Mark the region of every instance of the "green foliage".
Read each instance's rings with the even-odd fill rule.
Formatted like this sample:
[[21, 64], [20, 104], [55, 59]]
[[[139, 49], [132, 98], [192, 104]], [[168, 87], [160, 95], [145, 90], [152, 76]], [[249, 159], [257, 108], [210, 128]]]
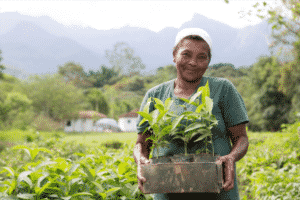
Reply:
[[[3, 79], [3, 70], [5, 69], [4, 65], [0, 64], [0, 75], [0, 80]], [[0, 62], [1, 64], [1, 62], [3, 59], [1, 55], [2, 53], [1, 49], [0, 51]]]
[[[178, 115], [172, 112], [168, 112], [173, 102], [170, 98], [166, 99], [164, 104], [160, 99], [154, 98], [154, 102], [151, 97], [148, 100], [142, 111], [136, 112], [140, 114], [143, 118], [139, 125], [141, 125], [146, 122], [150, 123], [149, 124], [149, 128], [144, 131], [153, 131], [153, 133], [147, 140], [149, 139], [153, 141], [153, 145], [151, 150], [156, 147], [165, 146], [169, 144], [169, 139], [180, 139], [184, 141], [185, 155], [187, 155], [187, 144], [193, 137], [198, 136], [198, 138], [195, 142], [205, 139], [206, 147], [206, 153], [207, 151], [207, 144], [213, 142], [207, 140], [207, 137], [212, 137], [210, 130], [213, 126], [217, 124], [217, 120], [212, 113], [213, 103], [211, 98], [210, 100], [210, 93], [209, 86], [208, 81], [205, 86], [199, 88], [196, 93], [192, 96], [190, 100], [182, 98], [180, 99], [191, 105], [197, 106], [195, 112], [189, 111], [183, 112], [182, 114]], [[149, 113], [149, 108], [150, 104], [154, 104], [155, 110]], [[196, 99], [201, 95], [202, 104], [199, 103], [199, 99]], [[185, 105], [182, 107], [186, 107]]]
[[132, 154], [133, 146], [129, 146], [124, 144], [122, 149], [113, 149], [104, 147], [88, 149], [83, 146], [72, 143], [65, 143], [58, 139], [51, 138], [23, 146], [16, 146], [14, 151], [11, 149], [5, 149], [0, 155], [1, 160], [0, 165], [2, 167], [0, 173], [0, 197], [27, 199], [68, 199], [72, 200], [87, 199], [152, 199], [150, 195], [145, 195], [140, 192], [138, 188], [136, 174], [136, 166]]
[[105, 114], [105, 115], [109, 114], [109, 104], [106, 98], [101, 90], [96, 88], [92, 88], [92, 89], [87, 90], [85, 94], [86, 94], [86, 98], [87, 98], [91, 106], [92, 110]]
[[35, 76], [30, 78], [28, 82], [22, 84], [22, 88], [24, 92], [32, 101], [32, 105], [36, 113], [40, 114], [42, 113], [47, 116], [57, 121], [60, 121], [66, 119], [71, 119], [75, 117], [82, 108], [84, 100], [85, 100], [82, 91], [71, 84], [66, 83], [61, 76], [55, 75], [53, 76], [47, 76], [41, 77]]
[[122, 142], [116, 141], [110, 141], [101, 145], [104, 146], [107, 148], [119, 149], [123, 147], [124, 144]]
[[291, 104], [291, 100], [285, 95], [279, 91], [280, 67], [279, 63], [275, 57], [261, 57], [254, 65], [251, 72], [250, 77], [249, 77], [252, 83], [252, 88], [253, 92], [252, 99], [248, 99], [252, 106], [249, 110], [250, 123], [250, 127], [260, 127], [260, 129], [271, 131], [271, 130], [275, 131], [280, 130], [281, 124], [289, 122], [289, 117], [288, 113], [290, 112]]
[[110, 82], [111, 79], [118, 76], [118, 73], [112, 69], [109, 68], [104, 65], [102, 65], [100, 70], [93, 72], [95, 71], [90, 70], [88, 74], [86, 74], [87, 78], [92, 82], [94, 87], [98, 87], [96, 88], [102, 87]]
[[58, 66], [58, 73], [64, 77], [65, 81], [72, 83], [75, 86], [79, 88], [87, 88], [92, 86], [92, 84], [88, 79], [84, 71], [82, 66], [78, 63], [72, 62], [68, 62], [61, 66]]

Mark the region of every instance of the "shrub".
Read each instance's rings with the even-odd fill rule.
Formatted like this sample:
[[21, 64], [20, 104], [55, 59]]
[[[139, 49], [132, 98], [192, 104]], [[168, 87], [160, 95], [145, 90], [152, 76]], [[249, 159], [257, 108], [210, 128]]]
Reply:
[[101, 145], [104, 146], [107, 148], [120, 149], [123, 147], [123, 143], [118, 141], [111, 141], [109, 142], [108, 142], [104, 144]]

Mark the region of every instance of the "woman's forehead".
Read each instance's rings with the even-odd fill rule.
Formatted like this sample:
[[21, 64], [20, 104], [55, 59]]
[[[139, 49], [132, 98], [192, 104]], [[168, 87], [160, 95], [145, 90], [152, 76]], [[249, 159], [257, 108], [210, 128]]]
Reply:
[[183, 39], [183, 42], [182, 40], [180, 47], [179, 45], [179, 50], [182, 51], [187, 49], [188, 50], [196, 50], [208, 52], [206, 51], [209, 50], [209, 45], [204, 41], [197, 40], [191, 39]]

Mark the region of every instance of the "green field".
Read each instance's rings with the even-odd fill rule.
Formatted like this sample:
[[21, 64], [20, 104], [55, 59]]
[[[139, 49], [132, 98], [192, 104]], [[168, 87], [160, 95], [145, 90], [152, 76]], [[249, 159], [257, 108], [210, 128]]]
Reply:
[[92, 147], [98, 146], [101, 144], [106, 143], [112, 141], [118, 141], [129, 144], [134, 143], [136, 143], [137, 137], [137, 133], [93, 133], [83, 134], [73, 133], [71, 134], [66, 134], [66, 135], [63, 139], [63, 141], [69, 142], [73, 142], [72, 141]]

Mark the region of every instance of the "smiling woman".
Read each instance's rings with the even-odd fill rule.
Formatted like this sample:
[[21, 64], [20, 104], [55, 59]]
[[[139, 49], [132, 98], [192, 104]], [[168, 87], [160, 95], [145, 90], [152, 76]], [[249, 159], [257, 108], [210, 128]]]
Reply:
[[[212, 113], [218, 121], [218, 125], [211, 129], [212, 138], [214, 146], [208, 147], [221, 157], [216, 161], [224, 166], [224, 181], [223, 190], [219, 193], [174, 193], [154, 194], [154, 200], [177, 199], [200, 199], [205, 198], [223, 200], [239, 200], [239, 196], [237, 184], [235, 164], [240, 159], [246, 154], [248, 147], [248, 138], [246, 132], [245, 124], [249, 121], [243, 100], [232, 83], [226, 79], [220, 78], [207, 77], [203, 76], [210, 62], [212, 45], [211, 40], [207, 32], [198, 28], [189, 28], [179, 32], [175, 41], [175, 47], [173, 53], [173, 60], [177, 69], [177, 78], [161, 84], [149, 90], [145, 96], [140, 109], [141, 112], [150, 97], [159, 99], [163, 104], [170, 97], [174, 103], [170, 106], [170, 110], [180, 115], [186, 111], [190, 111], [195, 112], [196, 106], [189, 106], [179, 98], [189, 99], [195, 94], [199, 87], [203, 86], [209, 81], [210, 97], [213, 103]], [[144, 130], [150, 125], [147, 121], [137, 126], [138, 134], [137, 142], [134, 151], [134, 157], [137, 164], [137, 173], [139, 188], [143, 191], [143, 183], [147, 181], [141, 174], [141, 165], [149, 163], [149, 155], [152, 144], [152, 140], [146, 140], [154, 132], [148, 131], [143, 135]], [[173, 140], [168, 144], [168, 148], [161, 149], [154, 148], [153, 156], [161, 156], [174, 155], [184, 153], [185, 149], [183, 143], [177, 140]], [[205, 145], [202, 141], [196, 142], [192, 141], [187, 144], [187, 154], [193, 154], [198, 150], [204, 149]], [[149, 113], [155, 110], [154, 105], [149, 105]], [[137, 125], [144, 119], [139, 115]], [[201, 103], [201, 97], [197, 98]]]

